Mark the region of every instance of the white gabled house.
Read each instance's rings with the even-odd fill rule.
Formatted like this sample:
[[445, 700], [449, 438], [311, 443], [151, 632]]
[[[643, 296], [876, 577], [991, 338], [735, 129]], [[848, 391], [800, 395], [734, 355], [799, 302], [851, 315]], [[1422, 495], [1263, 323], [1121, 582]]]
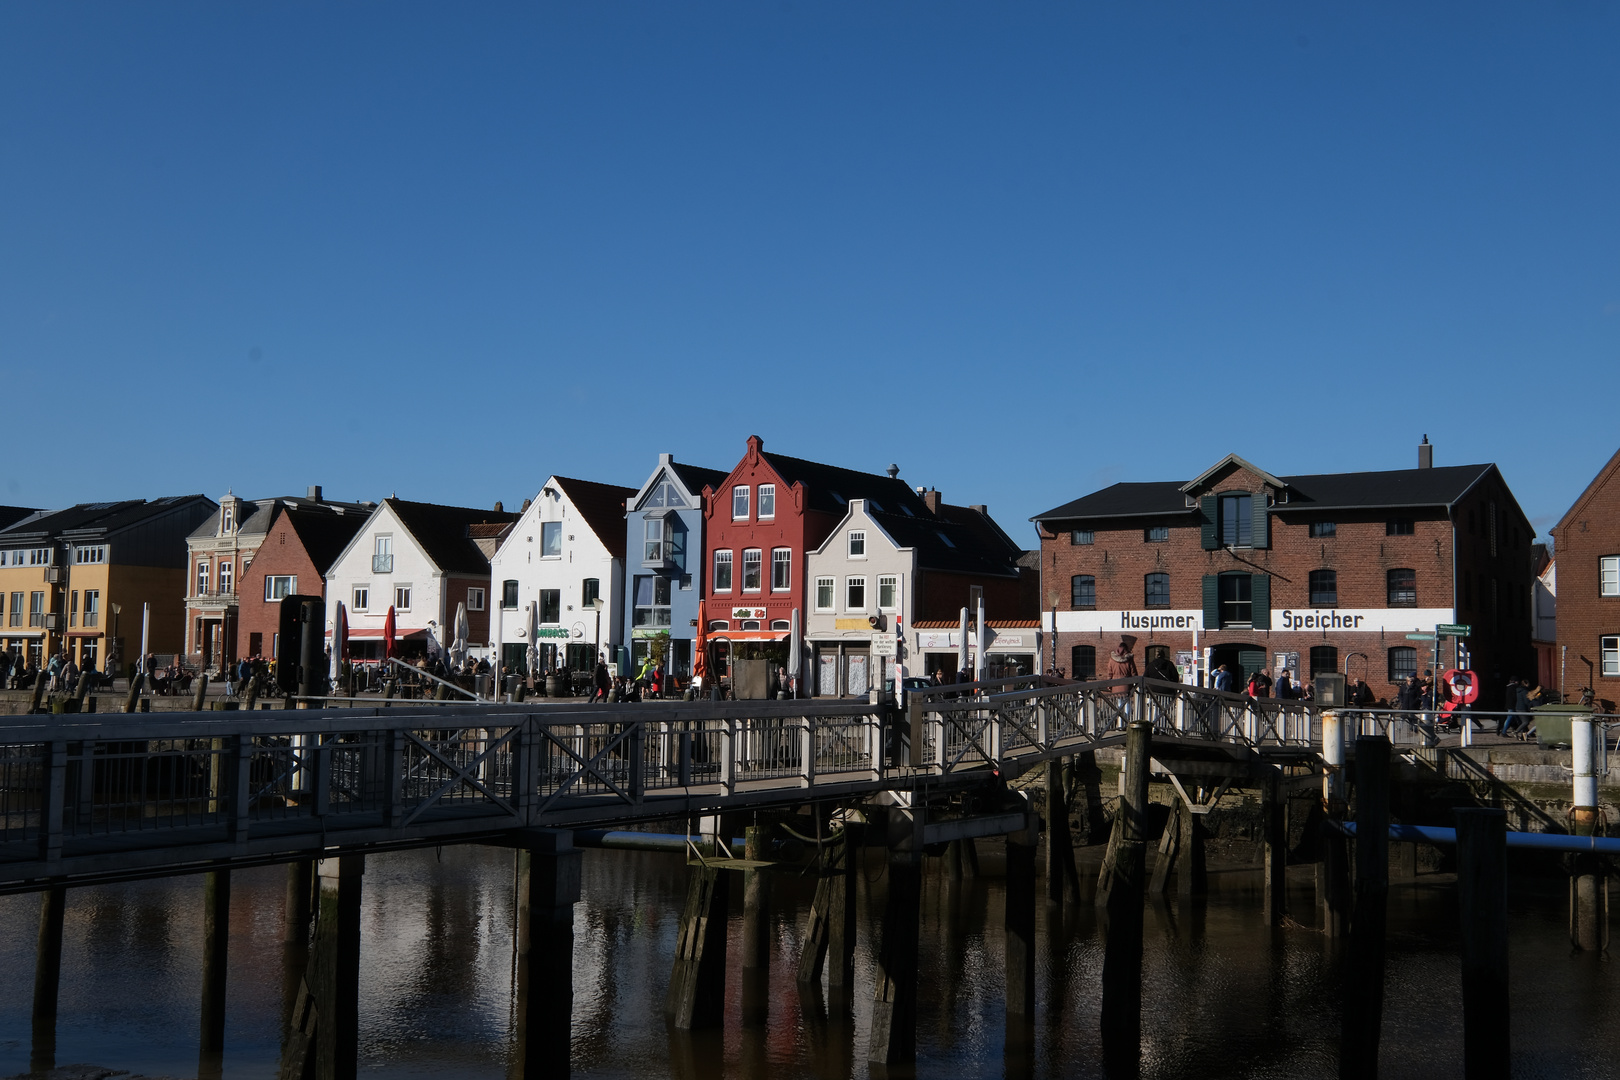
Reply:
[[388, 609], [394, 607], [399, 655], [407, 659], [424, 656], [429, 632], [446, 648], [452, 642], [458, 605], [467, 604], [471, 646], [487, 644], [491, 552], [520, 515], [505, 512], [414, 502], [391, 497], [383, 500], [326, 573], [328, 635], [339, 600], [346, 606], [351, 656], [357, 659], [380, 659], [383, 654], [383, 632]]
[[[598, 655], [613, 663], [622, 640], [620, 612], [624, 603], [625, 507], [638, 493], [633, 489], [552, 475], [528, 505], [491, 559], [492, 598], [498, 623], [494, 636], [501, 646], [502, 664], [517, 672], [526, 671], [531, 619], [539, 625], [535, 641], [542, 671], [560, 665], [575, 671], [591, 670]], [[592, 602], [599, 598], [605, 603], [599, 614]]]

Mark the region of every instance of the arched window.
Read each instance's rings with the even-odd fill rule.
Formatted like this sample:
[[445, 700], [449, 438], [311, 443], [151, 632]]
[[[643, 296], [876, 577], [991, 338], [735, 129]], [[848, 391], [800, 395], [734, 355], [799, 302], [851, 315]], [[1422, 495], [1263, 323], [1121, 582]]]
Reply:
[[1076, 645], [1071, 648], [1071, 662], [1070, 677], [1083, 681], [1095, 679], [1096, 675], [1096, 647], [1091, 645]]
[[1310, 571], [1309, 578], [1310, 602], [1313, 606], [1332, 606], [1337, 604], [1336, 571], [1328, 569]]

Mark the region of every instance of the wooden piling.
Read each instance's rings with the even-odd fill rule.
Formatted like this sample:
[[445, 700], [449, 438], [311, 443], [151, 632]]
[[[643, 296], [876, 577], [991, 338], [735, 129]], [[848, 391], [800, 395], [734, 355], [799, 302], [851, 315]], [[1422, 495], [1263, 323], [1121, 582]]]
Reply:
[[194, 681], [194, 687], [192, 695], [192, 711], [202, 711], [206, 697], [209, 680], [207, 673], [200, 673]]
[[209, 871], [204, 876], [203, 907], [203, 970], [200, 1018], [200, 1050], [205, 1063], [210, 1055], [223, 1054], [229, 937], [229, 913], [231, 890], [230, 870]]
[[1071, 760], [1071, 788], [1074, 802], [1082, 824], [1081, 842], [1089, 845], [1099, 842], [1106, 827], [1101, 792], [1101, 773], [1096, 761], [1096, 751], [1087, 750], [1075, 755]]
[[1186, 801], [1178, 800], [1177, 807], [1178, 831], [1178, 849], [1176, 864], [1178, 895], [1182, 901], [1206, 898], [1208, 884], [1206, 847], [1207, 831], [1204, 822], [1204, 814], [1196, 812]]
[[312, 912], [314, 862], [305, 858], [288, 864], [284, 912], [284, 944], [306, 948], [309, 943], [309, 929]]
[[1106, 882], [1104, 890], [1105, 951], [1102, 976], [1101, 1026], [1105, 1065], [1111, 1075], [1134, 1075], [1139, 1067], [1144, 888], [1146, 884], [1146, 821], [1148, 801], [1148, 772], [1152, 724], [1138, 719], [1127, 728], [1123, 789], [1110, 843], [1110, 860], [1104, 871]]
[[1464, 1042], [1464, 1075], [1470, 1080], [1503, 1080], [1510, 1075], [1510, 1021], [1511, 999], [1508, 969], [1506, 862], [1506, 814], [1502, 809], [1472, 808], [1455, 810], [1457, 843]]
[[144, 673], [137, 673], [131, 677], [123, 711], [127, 714], [136, 713], [141, 697], [141, 693], [146, 677]]
[[1037, 962], [1035, 952], [1035, 830], [1032, 810], [1029, 828], [1006, 836], [1006, 875], [1004, 911], [1005, 1007], [1008, 1014], [1023, 1016], [1033, 1015], [1035, 1006], [1035, 971]]
[[571, 1021], [573, 1001], [574, 904], [580, 899], [582, 883], [582, 853], [573, 847], [571, 833], [542, 834], [538, 842], [518, 853], [519, 939], [519, 991], [516, 1057], [511, 1074], [527, 1080], [566, 1080], [571, 1075]]
[[1161, 896], [1167, 891], [1169, 878], [1172, 872], [1178, 869], [1181, 853], [1182, 816], [1179, 811], [1181, 800], [1177, 800], [1172, 813], [1165, 824], [1148, 888], [1149, 895]]
[[888, 891], [881, 928], [870, 1037], [869, 1062], [886, 1066], [912, 1063], [916, 1055], [916, 1008], [920, 927], [921, 851], [909, 842], [903, 847], [891, 847], [889, 854]]
[[1047, 763], [1046, 780], [1046, 826], [1047, 860], [1046, 871], [1047, 901], [1054, 904], [1077, 903], [1079, 899], [1079, 882], [1074, 853], [1074, 843], [1069, 821], [1066, 776], [1069, 771], [1061, 759], [1053, 759]]
[[675, 962], [666, 999], [666, 1014], [674, 1028], [689, 1030], [722, 1026], [724, 1011], [726, 954], [727, 946], [726, 924], [729, 911], [729, 890], [722, 871], [710, 866], [693, 865], [690, 869], [687, 898], [678, 933]]
[[42, 892], [37, 941], [32, 1023], [31, 1071], [41, 1072], [55, 1068], [56, 1027], [60, 981], [66, 893], [65, 886], [51, 886]]
[[1358, 738], [1356, 742], [1355, 773], [1356, 869], [1347, 976], [1340, 1049], [1340, 1078], [1371, 1078], [1377, 1075], [1383, 999], [1388, 883], [1388, 844], [1390, 777], [1390, 744], [1384, 736]]
[[311, 1050], [315, 1065], [314, 1080], [354, 1080], [357, 1073], [361, 890], [365, 856], [347, 855], [318, 861], [319, 903], [314, 944], [306, 978], [315, 1022]]
[[[768, 1014], [769, 988], [768, 984], [772, 934], [769, 888], [765, 870], [749, 869], [743, 873], [742, 1013], [744, 1025], [762, 1024]], [[745, 859], [752, 861], [764, 861], [769, 852], [770, 830], [769, 826], [752, 826], [745, 829]]]
[[1263, 916], [1270, 927], [1281, 927], [1286, 910], [1286, 858], [1287, 854], [1286, 799], [1279, 770], [1271, 767], [1264, 777], [1262, 788], [1262, 808], [1264, 857]]
[[1350, 881], [1350, 840], [1335, 826], [1343, 820], [1341, 815], [1330, 815], [1324, 821], [1320, 842], [1323, 855], [1316, 868], [1316, 887], [1324, 934], [1330, 938], [1342, 938], [1348, 935], [1353, 900]]
[[42, 709], [42, 703], [48, 684], [48, 674], [44, 671], [40, 671], [34, 685], [30, 709], [30, 713], [40, 713]]

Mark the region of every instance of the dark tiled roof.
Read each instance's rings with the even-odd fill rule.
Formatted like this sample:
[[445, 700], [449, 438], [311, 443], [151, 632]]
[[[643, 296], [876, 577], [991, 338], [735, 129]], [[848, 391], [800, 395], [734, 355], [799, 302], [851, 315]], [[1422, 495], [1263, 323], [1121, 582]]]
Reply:
[[929, 519], [933, 516], [919, 496], [902, 480], [819, 463], [761, 450], [760, 455], [788, 485], [802, 482], [808, 491], [808, 508], [842, 517], [850, 499], [861, 498], [877, 502], [884, 512], [892, 511], [902, 517], [907, 506], [916, 517]]
[[337, 560], [366, 522], [369, 515], [359, 512], [339, 514], [303, 506], [296, 508], [283, 505], [276, 520], [282, 520], [295, 532], [314, 566], [321, 570], [323, 576]]
[[706, 486], [717, 489], [726, 479], [729, 474], [725, 471], [705, 468], [672, 461], [669, 466], [679, 477], [682, 483], [691, 494], [700, 495]]
[[56, 537], [71, 533], [92, 534], [107, 534], [132, 526], [152, 517], [165, 513], [184, 503], [197, 499], [212, 503], [201, 495], [165, 497], [149, 501], [139, 499], [81, 504], [59, 511], [41, 511], [21, 519], [0, 533], [0, 543], [15, 539]]
[[393, 498], [384, 500], [440, 570], [447, 573], [488, 574], [490, 562], [470, 537], [469, 527], [475, 524], [493, 524], [509, 526], [518, 519], [519, 514], [480, 509], [414, 502]]
[[[1418, 469], [1279, 477], [1287, 487], [1287, 501], [1274, 506], [1274, 512], [1431, 507], [1450, 506], [1495, 467], [1491, 463]], [[1178, 481], [1117, 484], [1055, 508], [1031, 519], [1040, 522], [1106, 518], [1176, 515], [1191, 512]]]
[[916, 549], [919, 566], [925, 569], [975, 575], [1017, 577], [1016, 552], [1009, 553], [998, 544], [987, 545], [978, 530], [928, 514], [917, 518], [890, 512], [875, 512], [868, 507], [868, 515], [888, 533], [899, 546]]
[[613, 556], [622, 560], [626, 552], [626, 538], [625, 515], [627, 503], [637, 495], [636, 489], [557, 476], [555, 480], [560, 484], [571, 502], [584, 518], [598, 539]]
[[989, 550], [1003, 549], [1009, 558], [1015, 560], [1023, 551], [985, 510], [971, 506], [962, 506], [940, 503], [937, 512], [939, 517], [962, 526], [978, 537], [980, 542]]
[[[313, 500], [305, 496], [281, 496], [240, 501], [238, 535], [267, 534], [279, 510], [284, 507], [334, 514], [343, 513], [357, 515], [362, 522], [369, 515], [371, 508], [360, 504], [326, 500]], [[212, 537], [218, 533], [221, 510], [216, 509], [213, 514], [198, 526], [189, 536], [198, 538]]]
[[42, 512], [36, 509], [8, 506], [0, 506], [0, 530], [7, 528], [23, 519]]

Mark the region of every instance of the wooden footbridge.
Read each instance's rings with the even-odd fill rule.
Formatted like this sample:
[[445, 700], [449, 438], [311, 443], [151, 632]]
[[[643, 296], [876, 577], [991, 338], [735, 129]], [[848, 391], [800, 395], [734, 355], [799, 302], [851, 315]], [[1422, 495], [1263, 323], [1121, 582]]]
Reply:
[[[1038, 823], [1028, 800], [1005, 781], [1042, 766], [1059, 786], [1063, 758], [1135, 740], [1126, 782], [1144, 785], [1149, 763], [1174, 781], [1190, 814], [1224, 784], [1261, 785], [1275, 807], [1279, 776], [1321, 774], [1319, 717], [1307, 704], [1261, 700], [1140, 678], [1121, 682], [1044, 685], [1042, 680], [1003, 680], [915, 693], [905, 713], [876, 704], [830, 701], [505, 704], [398, 702], [350, 708], [14, 717], [0, 724], [0, 893], [43, 893], [35, 1004], [35, 1066], [51, 1063], [65, 890], [73, 886], [184, 873], [207, 873], [202, 1072], [222, 1049], [230, 869], [289, 863], [289, 943], [307, 947], [312, 904], [319, 910], [303, 991], [294, 1011], [283, 1076], [353, 1077], [356, 1063], [360, 882], [367, 853], [457, 842], [497, 843], [519, 848], [525, 1001], [518, 1014], [525, 1075], [567, 1075], [572, 975], [572, 906], [580, 891], [575, 832], [672, 819], [698, 823], [689, 896], [667, 1005], [677, 1028], [719, 1023], [724, 998], [726, 869], [746, 873], [744, 980], [770, 953], [759, 943], [772, 849], [765, 829], [750, 829], [744, 853], [718, 842], [724, 815], [810, 807], [824, 838], [818, 853], [822, 873], [800, 977], [848, 989], [853, 955], [854, 821], [889, 848], [890, 871], [871, 1050], [874, 1062], [904, 1061], [913, 1053], [918, 894], [924, 847], [995, 834], [1008, 837], [1008, 1008], [1031, 1010], [1034, 998], [1034, 854]], [[1066, 815], [1051, 815], [1049, 888], [1074, 878]], [[1116, 834], [1127, 855], [1143, 837], [1129, 817]], [[1116, 876], [1131, 885], [1129, 857]]]

